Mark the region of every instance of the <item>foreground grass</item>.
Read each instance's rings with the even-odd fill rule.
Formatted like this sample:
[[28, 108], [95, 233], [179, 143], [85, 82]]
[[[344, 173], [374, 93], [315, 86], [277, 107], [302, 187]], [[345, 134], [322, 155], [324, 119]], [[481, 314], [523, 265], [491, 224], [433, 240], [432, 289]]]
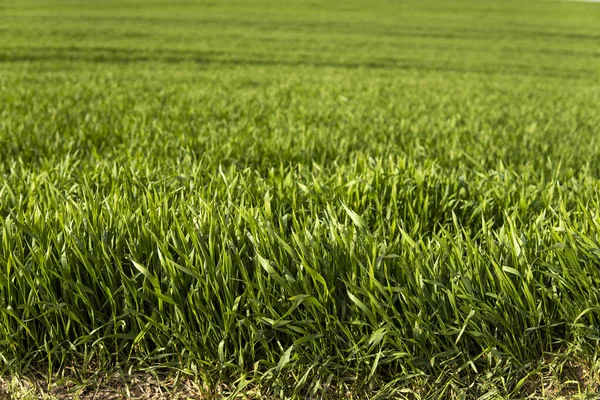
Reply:
[[[4, 1], [6, 33], [0, 67], [0, 358], [5, 374], [79, 385], [106, 382], [116, 375], [126, 384], [139, 374], [175, 377], [198, 384], [200, 395], [307, 396], [505, 397], [594, 394], [598, 384], [600, 249], [600, 170], [598, 58], [592, 4], [544, 3], [544, 14], [535, 2], [490, 9], [473, 2], [450, 8], [442, 4], [385, 5], [366, 14], [362, 3], [337, 13], [335, 6], [290, 5], [273, 9], [267, 4], [218, 5], [182, 3], [172, 6], [130, 4], [72, 8], [41, 1], [18, 6]], [[519, 32], [512, 30], [514, 18], [527, 22]], [[560, 16], [561, 24], [547, 28], [547, 21]], [[101, 32], [115, 32], [101, 43]], [[39, 29], [48, 35], [33, 39]], [[470, 22], [467, 31], [457, 20]]]

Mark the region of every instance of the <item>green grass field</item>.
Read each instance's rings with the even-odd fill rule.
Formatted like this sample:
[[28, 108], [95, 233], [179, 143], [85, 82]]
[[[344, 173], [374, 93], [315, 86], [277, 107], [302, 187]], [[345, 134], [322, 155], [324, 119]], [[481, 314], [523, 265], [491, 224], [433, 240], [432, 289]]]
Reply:
[[222, 395], [279, 398], [505, 398], [594, 395], [600, 382], [600, 4], [551, 1], [444, 1], [364, 0], [334, 1], [0, 0], [0, 371], [6, 382], [28, 378], [46, 385], [122, 389], [136, 377], [192, 382], [200, 387], [194, 393], [212, 398]]

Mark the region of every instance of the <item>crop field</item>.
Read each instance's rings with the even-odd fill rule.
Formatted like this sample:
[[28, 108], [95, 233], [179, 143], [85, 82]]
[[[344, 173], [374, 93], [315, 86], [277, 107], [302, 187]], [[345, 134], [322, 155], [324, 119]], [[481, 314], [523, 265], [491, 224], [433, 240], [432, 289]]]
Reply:
[[169, 398], [429, 398], [484, 399], [595, 395], [600, 385], [600, 4], [562, 1], [409, 0], [285, 1], [0, 0], [0, 394], [108, 399], [112, 395], [157, 399], [140, 388], [150, 381]]

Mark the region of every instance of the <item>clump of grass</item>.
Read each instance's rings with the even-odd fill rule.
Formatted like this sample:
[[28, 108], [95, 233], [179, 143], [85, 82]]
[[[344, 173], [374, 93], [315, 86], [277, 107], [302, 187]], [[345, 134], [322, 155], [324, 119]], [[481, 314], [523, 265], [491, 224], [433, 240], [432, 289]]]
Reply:
[[[48, 374], [77, 363], [83, 374], [124, 363], [138, 369], [152, 365], [185, 370], [215, 383], [237, 375], [241, 381], [257, 379], [275, 386], [293, 383], [292, 393], [316, 393], [328, 378], [353, 388], [378, 387], [434, 376], [461, 380], [488, 370], [513, 371], [502, 390], [509, 393], [522, 385], [521, 377], [544, 355], [559, 353], [566, 357], [584, 357], [594, 354], [598, 333], [596, 302], [599, 257], [598, 180], [567, 178], [564, 185], [530, 171], [521, 176], [506, 170], [482, 172], [463, 178], [432, 163], [416, 164], [404, 157], [375, 161], [359, 155], [353, 163], [335, 166], [335, 172], [325, 173], [321, 166], [271, 168], [264, 176], [251, 169], [217, 168], [212, 175], [206, 162], [190, 163], [187, 179], [166, 179], [162, 169], [142, 171], [102, 162], [84, 172], [65, 163], [24, 181], [25, 189], [5, 182], [8, 213], [2, 225], [3, 358], [7, 365], [31, 362], [46, 364]], [[29, 167], [15, 163], [11, 177], [28, 174]]]

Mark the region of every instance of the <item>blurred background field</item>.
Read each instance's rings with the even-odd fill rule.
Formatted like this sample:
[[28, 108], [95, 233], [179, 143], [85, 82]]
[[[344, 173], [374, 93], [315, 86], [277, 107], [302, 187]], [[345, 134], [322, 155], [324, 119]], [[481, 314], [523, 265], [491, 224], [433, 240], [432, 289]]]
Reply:
[[533, 1], [483, 2], [463, 0], [454, 2], [408, 1], [290, 2], [247, 1], [217, 2], [193, 1], [100, 1], [14, 1], [2, 0], [2, 16], [1, 59], [6, 62], [42, 61], [61, 63], [78, 61], [113, 63], [155, 62], [174, 63], [189, 61], [205, 68], [216, 65], [263, 66], [267, 67], [300, 66], [412, 70], [439, 72], [471, 72], [559, 78], [579, 77], [598, 78], [598, 8], [596, 4], [549, 1]]

